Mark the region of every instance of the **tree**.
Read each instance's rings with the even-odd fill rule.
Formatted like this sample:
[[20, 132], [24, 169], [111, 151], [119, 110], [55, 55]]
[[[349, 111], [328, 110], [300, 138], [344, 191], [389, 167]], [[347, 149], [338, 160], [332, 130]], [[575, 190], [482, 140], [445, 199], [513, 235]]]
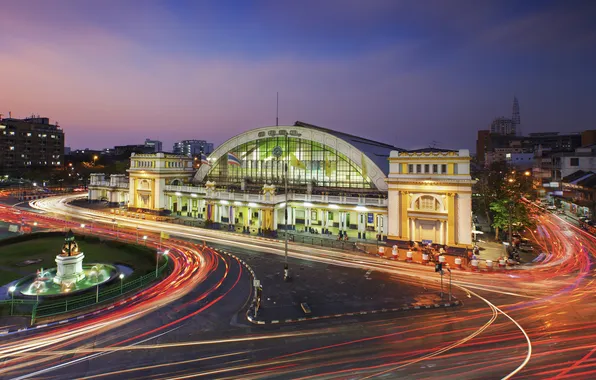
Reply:
[[501, 199], [490, 204], [490, 209], [493, 214], [493, 220], [492, 227], [495, 228], [495, 239], [498, 239], [500, 231], [509, 227], [509, 223], [518, 229], [523, 227], [532, 228], [535, 226], [534, 216], [527, 205], [528, 204], [520, 199], [514, 197], [507, 199]]

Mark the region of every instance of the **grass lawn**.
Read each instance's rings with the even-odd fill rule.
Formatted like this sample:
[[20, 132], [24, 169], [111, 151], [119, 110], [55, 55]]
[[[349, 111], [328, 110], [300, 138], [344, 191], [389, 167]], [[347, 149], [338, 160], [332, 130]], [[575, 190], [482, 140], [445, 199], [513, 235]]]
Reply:
[[[40, 268], [55, 268], [55, 256], [60, 252], [65, 236], [45, 236], [40, 238], [0, 246], [0, 286], [35, 272]], [[79, 245], [79, 250], [85, 254], [83, 264], [97, 263], [122, 264], [133, 268], [133, 272], [124, 282], [132, 280], [155, 270], [155, 250], [145, 247], [111, 241], [100, 242], [97, 238], [89, 237], [85, 238], [77, 236], [76, 240]], [[17, 265], [26, 260], [33, 260], [42, 259], [39, 263], [22, 266]]]

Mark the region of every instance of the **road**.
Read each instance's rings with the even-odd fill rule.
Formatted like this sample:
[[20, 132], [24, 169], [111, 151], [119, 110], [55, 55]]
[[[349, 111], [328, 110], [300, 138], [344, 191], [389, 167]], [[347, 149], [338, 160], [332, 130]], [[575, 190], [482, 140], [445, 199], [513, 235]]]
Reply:
[[[177, 238], [164, 241], [173, 251], [179, 267], [164, 287], [155, 289], [135, 307], [118, 308], [97, 318], [55, 329], [15, 335], [4, 339], [0, 345], [0, 376], [10, 378], [135, 378], [148, 377], [171, 378], [324, 378], [430, 378], [453, 379], [530, 378], [594, 378], [596, 370], [596, 341], [592, 333], [596, 315], [593, 258], [596, 240], [554, 215], [541, 215], [539, 227], [532, 234], [544, 252], [548, 252], [543, 262], [500, 273], [453, 272], [455, 296], [464, 300], [464, 307], [373, 315], [275, 325], [251, 325], [242, 314], [252, 293], [251, 276], [235, 258], [178, 238], [220, 246], [245, 259], [266, 255], [271, 261], [271, 268], [283, 266], [283, 243], [213, 231], [153, 222], [120, 220], [120, 231], [112, 230], [112, 216], [67, 205], [68, 198], [61, 197], [36, 202], [34, 206], [56, 216], [67, 215], [92, 225], [92, 229], [134, 240], [137, 225], [149, 232], [166, 231]], [[387, 281], [410, 283], [414, 281], [422, 286], [437, 289], [438, 277], [431, 268], [420, 265], [388, 261], [364, 255], [290, 244], [291, 266], [299, 259], [315, 265], [375, 270], [386, 274]], [[64, 223], [48, 218], [49, 214], [37, 215], [26, 213], [26, 218], [60, 226]], [[1, 217], [9, 219], [10, 210], [4, 210]], [[159, 244], [156, 238], [148, 244]]]

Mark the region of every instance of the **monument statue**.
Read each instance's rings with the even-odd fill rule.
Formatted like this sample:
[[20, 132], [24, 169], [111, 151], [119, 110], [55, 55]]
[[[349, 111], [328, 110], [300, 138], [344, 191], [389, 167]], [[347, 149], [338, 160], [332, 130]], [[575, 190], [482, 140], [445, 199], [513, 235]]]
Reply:
[[79, 252], [78, 244], [76, 243], [74, 234], [71, 229], [67, 232], [65, 239], [65, 241], [62, 247], [61, 256], [76, 256], [80, 253]]
[[78, 244], [76, 243], [74, 233], [70, 229], [66, 235], [64, 244], [63, 244], [61, 252], [56, 257], [57, 271], [56, 275], [53, 279], [53, 282], [57, 284], [70, 284], [75, 283], [83, 279], [85, 275], [82, 264], [85, 255], [79, 251]]

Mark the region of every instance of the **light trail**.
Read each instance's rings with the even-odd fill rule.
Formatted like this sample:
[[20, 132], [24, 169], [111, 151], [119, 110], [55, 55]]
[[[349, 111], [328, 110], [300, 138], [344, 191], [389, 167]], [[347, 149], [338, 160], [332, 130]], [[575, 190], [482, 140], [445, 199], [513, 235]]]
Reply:
[[[453, 286], [471, 297], [467, 308], [443, 313], [428, 313], [419, 321], [411, 317], [404, 317], [411, 328], [402, 330], [394, 317], [383, 323], [367, 322], [361, 324], [368, 329], [384, 329], [392, 331], [380, 339], [366, 339], [376, 335], [364, 331], [356, 333], [349, 330], [315, 328], [302, 337], [298, 335], [281, 338], [289, 342], [307, 339], [309, 348], [298, 352], [277, 343], [279, 338], [269, 338], [272, 334], [261, 334], [265, 339], [245, 341], [258, 348], [259, 355], [272, 356], [266, 360], [257, 361], [253, 358], [243, 358], [228, 364], [214, 364], [216, 368], [196, 373], [190, 367], [169, 376], [175, 378], [228, 375], [232, 378], [250, 379], [270, 376], [299, 378], [310, 372], [322, 378], [343, 377], [354, 371], [366, 372], [363, 376], [376, 377], [389, 375], [394, 371], [411, 371], [410, 364], [430, 362], [452, 363], [466, 357], [467, 364], [451, 365], [441, 370], [444, 378], [458, 378], [457, 374], [469, 374], [474, 377], [493, 378], [529, 377], [539, 372], [548, 360], [547, 352], [561, 352], [566, 360], [586, 350], [571, 362], [573, 367], [565, 372], [555, 366], [552, 375], [558, 374], [563, 377], [589, 375], [594, 367], [591, 352], [595, 346], [589, 344], [593, 334], [584, 334], [595, 327], [589, 318], [572, 326], [563, 323], [569, 319], [571, 305], [577, 305], [581, 314], [596, 315], [591, 304], [595, 298], [590, 257], [594, 255], [596, 240], [560, 223], [549, 215], [542, 215], [535, 237], [538, 244], [548, 254], [542, 263], [522, 267], [509, 273], [493, 273], [485, 275], [453, 271]], [[440, 281], [432, 268], [352, 254], [334, 250], [290, 244], [290, 257], [351, 268], [369, 269], [390, 274], [391, 280], [430, 284], [433, 290]], [[151, 222], [141, 226], [155, 244], [158, 240], [149, 233], [167, 232], [171, 235], [170, 244], [179, 245], [190, 244], [178, 238], [235, 246], [239, 250], [245, 249], [277, 255], [283, 254], [282, 244], [274, 240], [264, 240], [222, 232]], [[50, 349], [46, 346], [14, 354], [21, 360], [38, 355], [50, 359], [65, 355], [99, 354], [128, 350], [132, 353], [142, 350], [200, 348], [206, 346], [195, 341], [130, 346], [124, 337], [108, 346]], [[70, 197], [33, 202], [39, 209], [92, 222], [93, 226], [113, 236], [117, 233], [101, 226], [111, 226], [111, 218], [117, 219], [122, 227], [118, 233], [130, 237], [129, 226], [133, 229], [140, 223], [67, 205]], [[149, 369], [169, 368], [187, 362], [181, 360], [168, 363], [146, 363], [125, 370], [127, 375]], [[187, 300], [174, 308], [176, 314], [184, 314], [173, 319], [183, 319], [194, 304]], [[223, 342], [215, 339], [209, 344], [222, 350], [233, 349], [242, 341]], [[474, 323], [473, 327], [451, 331], [449, 326]], [[186, 287], [186, 279], [176, 279], [171, 286]], [[53, 221], [46, 215], [36, 215], [39, 221], [46, 217], [48, 225], [65, 222]], [[105, 333], [114, 327], [108, 326], [93, 332], [94, 336]], [[341, 338], [345, 334], [362, 335], [357, 339]], [[335, 340], [334, 344], [321, 344], [327, 339]], [[37, 367], [49, 362], [30, 362]], [[149, 331], [148, 336], [159, 332], [160, 328]], [[399, 348], [404, 344], [409, 345], [407, 351]], [[193, 299], [205, 299], [199, 293]], [[141, 332], [131, 339], [138, 341]], [[125, 325], [137, 319], [132, 317]], [[110, 374], [119, 374], [118, 368]], [[512, 298], [521, 302], [510, 303]], [[192, 271], [186, 267], [184, 273]]]

